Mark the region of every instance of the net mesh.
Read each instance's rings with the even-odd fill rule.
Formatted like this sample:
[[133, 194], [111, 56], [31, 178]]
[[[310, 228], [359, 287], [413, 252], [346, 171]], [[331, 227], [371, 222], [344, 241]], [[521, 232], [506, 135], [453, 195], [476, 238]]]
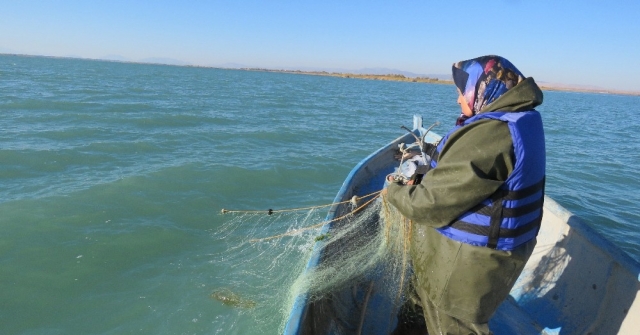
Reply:
[[302, 333], [380, 333], [379, 329], [373, 330], [366, 327], [394, 327], [398, 310], [409, 297], [410, 287], [410, 245], [411, 223], [381, 196], [360, 211], [355, 211], [357, 204], [340, 204], [335, 213], [343, 218], [330, 224], [330, 229], [321, 226], [327, 210], [315, 209], [299, 212], [286, 212], [269, 215], [262, 213], [234, 213], [228, 216], [214, 235], [225, 248], [211, 261], [222, 270], [216, 281], [223, 284], [210, 297], [237, 311], [236, 317], [251, 318], [256, 330], [282, 332], [297, 297], [308, 310], [301, 324]]

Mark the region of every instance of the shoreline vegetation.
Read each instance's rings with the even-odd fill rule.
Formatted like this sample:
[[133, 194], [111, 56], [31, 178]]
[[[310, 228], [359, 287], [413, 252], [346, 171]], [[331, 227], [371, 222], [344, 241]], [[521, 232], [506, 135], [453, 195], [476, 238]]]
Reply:
[[[425, 77], [410, 77], [400, 74], [363, 74], [336, 72], [291, 70], [259, 68], [230, 68], [211, 66], [182, 64], [171, 64], [117, 60], [53, 56], [33, 55], [5, 53], [0, 53], [0, 55], [27, 57], [37, 57], [67, 59], [73, 59], [97, 61], [152, 65], [177, 66], [182, 67], [205, 68], [231, 70], [283, 73], [306, 75], [326, 76], [355, 79], [377, 80], [423, 83], [440, 84], [453, 85], [453, 80]], [[559, 91], [585, 93], [608, 94], [619, 95], [640, 96], [640, 91], [628, 91], [593, 88], [584, 88], [567, 85], [557, 85], [538, 82], [538, 86], [544, 91]]]
[[285, 70], [278, 70], [258, 68], [241, 68], [238, 70], [265, 72], [273, 72], [297, 74], [323, 76], [327, 76], [345, 78], [376, 80], [396, 81], [409, 82], [428, 83], [449, 84], [453, 85], [453, 80], [444, 80], [436, 78], [424, 77], [407, 77], [401, 74], [361, 74], [337, 72], [317, 71]]
[[[424, 77], [407, 77], [401, 74], [361, 74], [336, 72], [318, 71], [283, 70], [260, 68], [239, 68], [235, 70], [266, 72], [286, 73], [306, 75], [327, 76], [345, 78], [394, 81], [424, 83], [429, 83], [453, 85], [454, 84], [452, 80]], [[606, 94], [623, 95], [640, 96], [640, 92], [636, 91], [626, 91], [590, 88], [582, 88], [567, 86], [560, 86], [546, 85], [543, 83], [538, 83], [538, 86], [544, 91], [561, 91], [568, 92], [589, 93]]]

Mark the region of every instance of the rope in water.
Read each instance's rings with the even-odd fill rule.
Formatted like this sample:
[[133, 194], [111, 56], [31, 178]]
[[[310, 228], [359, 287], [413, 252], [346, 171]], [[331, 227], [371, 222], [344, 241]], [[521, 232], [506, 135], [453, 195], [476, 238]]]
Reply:
[[334, 205], [338, 205], [351, 202], [355, 202], [361, 199], [364, 199], [369, 197], [380, 193], [382, 191], [377, 191], [360, 197], [354, 196], [352, 199], [336, 203], [333, 203], [322, 205], [308, 207], [285, 209], [276, 210], [270, 209], [266, 210], [234, 210], [222, 209], [220, 214], [235, 213], [240, 213], [244, 214], [253, 213], [262, 213], [266, 212], [269, 216], [275, 213], [290, 212], [308, 210], [320, 208], [329, 207]]
[[[269, 240], [283, 237], [288, 236], [295, 235], [304, 231], [318, 228], [325, 225], [342, 219], [356, 213], [364, 208], [380, 196], [379, 194], [374, 197], [363, 204], [359, 206], [352, 211], [346, 214], [328, 221], [324, 221], [318, 224], [298, 229], [293, 230], [285, 233], [273, 236], [262, 238], [257, 239], [253, 239], [249, 241], [251, 243]], [[378, 191], [370, 194], [361, 198], [367, 197], [381, 192], [382, 191]], [[341, 202], [342, 203], [349, 202], [352, 200]]]

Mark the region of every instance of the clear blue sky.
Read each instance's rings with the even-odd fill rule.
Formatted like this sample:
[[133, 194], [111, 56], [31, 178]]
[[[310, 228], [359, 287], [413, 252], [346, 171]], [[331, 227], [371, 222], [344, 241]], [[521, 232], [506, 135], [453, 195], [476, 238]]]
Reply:
[[154, 57], [171, 58], [198, 65], [218, 65], [234, 63], [252, 67], [279, 68], [335, 68], [356, 70], [363, 68], [391, 68], [422, 74], [449, 74], [452, 62], [487, 54], [498, 54], [510, 59], [524, 74], [545, 82], [583, 85], [614, 89], [640, 91], [640, 1], [565, 0], [429, 1], [369, 1], [327, 0], [319, 1], [291, 0], [149, 1], [90, 0], [28, 1], [0, 0], [0, 52], [41, 55], [95, 58], [117, 55], [133, 61]]

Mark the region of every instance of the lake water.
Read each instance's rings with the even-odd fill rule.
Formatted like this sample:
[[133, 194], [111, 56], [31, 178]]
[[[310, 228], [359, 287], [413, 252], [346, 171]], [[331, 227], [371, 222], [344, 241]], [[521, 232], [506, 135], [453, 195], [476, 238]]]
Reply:
[[[279, 234], [293, 226], [318, 223], [326, 212], [268, 219], [220, 215], [221, 209], [259, 210], [313, 206], [330, 203], [352, 167], [374, 150], [403, 134], [400, 125], [411, 126], [411, 115], [422, 114], [426, 124], [441, 121], [435, 131], [443, 135], [455, 121], [458, 111], [455, 89], [450, 85], [405, 83], [274, 73], [0, 55], [0, 334], [249, 334], [278, 333], [290, 305], [287, 293], [307, 259], [313, 239], [288, 242], [286, 238], [267, 243], [247, 245], [247, 238]], [[547, 92], [541, 107], [547, 139], [547, 194], [580, 217], [636, 260], [640, 259], [640, 212], [640, 157], [637, 153], [640, 129], [637, 113], [640, 97], [585, 93]], [[235, 298], [233, 304], [220, 302], [220, 294]]]

